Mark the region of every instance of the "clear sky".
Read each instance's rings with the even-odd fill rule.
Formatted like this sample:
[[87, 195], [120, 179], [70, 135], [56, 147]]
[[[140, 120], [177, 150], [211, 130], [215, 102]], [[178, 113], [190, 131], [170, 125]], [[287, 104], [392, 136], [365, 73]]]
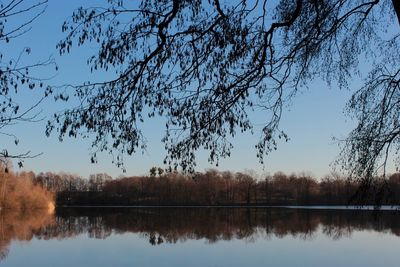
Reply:
[[[235, 171], [254, 170], [259, 173], [282, 171], [289, 173], [306, 171], [320, 177], [330, 173], [332, 168], [331, 164], [337, 156], [340, 150], [337, 143], [333, 141], [333, 137], [343, 138], [355, 124], [347, 118], [343, 112], [346, 102], [349, 98], [351, 91], [337, 89], [334, 85], [330, 88], [323, 82], [319, 80], [315, 80], [293, 100], [292, 105], [286, 108], [281, 121], [281, 128], [287, 132], [290, 138], [288, 143], [281, 142], [276, 151], [267, 156], [264, 166], [259, 164], [254, 146], [258, 142], [259, 132], [252, 136], [248, 134], [236, 136], [233, 143], [235, 147], [231, 157], [220, 161], [218, 169]], [[20, 142], [18, 146], [13, 145], [13, 139], [0, 135], [0, 142], [11, 151], [22, 152], [29, 150], [33, 153], [44, 153], [40, 156], [25, 161], [24, 170], [32, 170], [36, 172], [47, 171], [66, 171], [86, 176], [91, 173], [106, 172], [115, 177], [122, 174], [122, 170], [113, 165], [111, 156], [107, 154], [100, 155], [97, 164], [90, 164], [90, 140], [66, 138], [63, 142], [59, 142], [57, 135], [53, 134], [48, 138], [44, 135], [47, 117], [64, 108], [65, 103], [54, 103], [53, 99], [49, 98], [40, 107], [41, 115], [44, 119], [40, 122], [20, 124], [6, 130], [19, 136]], [[83, 4], [90, 6], [98, 5], [101, 1], [79, 1], [75, 0], [65, 1], [50, 0], [46, 12], [34, 22], [32, 30], [9, 44], [5, 49], [8, 55], [15, 57], [24, 47], [29, 46], [32, 50], [32, 54], [23, 58], [28, 62], [34, 62], [53, 56], [59, 67], [57, 74], [52, 70], [37, 73], [43, 77], [54, 76], [47, 83], [57, 85], [68, 83], [77, 83], [98, 78], [105, 78], [108, 73], [90, 74], [90, 68], [86, 63], [86, 59], [96, 51], [96, 46], [91, 44], [81, 48], [74, 47], [72, 53], [60, 57], [56, 48], [56, 43], [64, 36], [61, 30], [61, 25], [66, 18], [71, 15], [74, 9]], [[145, 122], [144, 133], [148, 141], [148, 148], [145, 154], [137, 154], [131, 157], [125, 156], [126, 175], [135, 175], [146, 174], [151, 166], [161, 166], [165, 153], [161, 140], [164, 129], [164, 124], [159, 118]], [[40, 93], [23, 89], [18, 97], [22, 105], [29, 106]], [[197, 170], [201, 172], [205, 169], [215, 167], [207, 162], [207, 155], [200, 152], [198, 155]], [[351, 87], [355, 89], [360, 86], [360, 77], [355, 77]], [[263, 119], [255, 116], [254, 120], [261, 125]]]

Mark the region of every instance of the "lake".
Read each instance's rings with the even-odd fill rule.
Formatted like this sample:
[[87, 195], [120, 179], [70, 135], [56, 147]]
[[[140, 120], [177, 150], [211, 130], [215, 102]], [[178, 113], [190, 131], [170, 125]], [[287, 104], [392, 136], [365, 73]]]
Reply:
[[399, 266], [400, 258], [400, 211], [339, 210], [270, 208], [59, 208], [54, 215], [45, 212], [15, 213], [2, 213], [0, 217], [0, 266], [14, 267], [77, 266], [97, 267], [104, 266], [214, 266], [218, 267], [225, 266], [353, 266]]

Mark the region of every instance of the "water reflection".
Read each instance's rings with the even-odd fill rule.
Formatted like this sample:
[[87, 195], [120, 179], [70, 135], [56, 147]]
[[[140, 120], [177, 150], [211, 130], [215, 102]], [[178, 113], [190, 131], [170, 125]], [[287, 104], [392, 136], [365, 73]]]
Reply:
[[29, 241], [35, 237], [41, 236], [43, 232], [48, 227], [55, 227], [55, 219], [54, 215], [50, 213], [46, 210], [38, 210], [33, 212], [2, 212], [0, 215], [0, 260], [6, 258], [9, 252], [10, 245], [13, 240], [22, 241]]
[[384, 211], [377, 212], [367, 211], [299, 210], [287, 209], [205, 208], [190, 209], [186, 208], [175, 209], [171, 208], [133, 209], [126, 208], [116, 209], [100, 209], [86, 208], [76, 209], [64, 208], [57, 210], [56, 215], [50, 215], [46, 213], [27, 213], [23, 214], [11, 213], [5, 213], [1, 214], [0, 229], [1, 238], [0, 247], [0, 258], [6, 258], [11, 240], [29, 241], [33, 238], [42, 239], [61, 239], [72, 238], [84, 234], [91, 238], [104, 239], [113, 234], [135, 233], [146, 239], [153, 245], [160, 245], [168, 243], [184, 242], [188, 240], [206, 239], [208, 243], [214, 243], [220, 240], [242, 239], [252, 243], [260, 238], [267, 239], [274, 237], [281, 238], [288, 236], [304, 240], [311, 240], [318, 234], [322, 234], [332, 239], [350, 238], [354, 231], [368, 231], [385, 232], [400, 236], [400, 216], [398, 212]]

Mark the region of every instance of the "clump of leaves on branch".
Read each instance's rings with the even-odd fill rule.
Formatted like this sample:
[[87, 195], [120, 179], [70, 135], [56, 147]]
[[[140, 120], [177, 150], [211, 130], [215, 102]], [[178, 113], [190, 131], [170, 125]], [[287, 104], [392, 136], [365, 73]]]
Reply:
[[[391, 146], [399, 147], [399, 92], [398, 83], [389, 81], [371, 82], [378, 77], [390, 76], [398, 82], [399, 58], [398, 26], [396, 18], [400, 11], [396, 1], [337, 0], [245, 1], [158, 0], [142, 1], [138, 5], [118, 0], [109, 0], [106, 7], [78, 8], [62, 27], [67, 36], [57, 45], [61, 54], [69, 53], [74, 44], [99, 43], [99, 50], [87, 60], [93, 71], [100, 69], [115, 71], [115, 79], [98, 82], [91, 82], [75, 87], [75, 96], [81, 100], [80, 105], [57, 115], [48, 125], [47, 134], [57, 127], [60, 137], [94, 133], [95, 137], [93, 144], [97, 149], [118, 153], [117, 164], [123, 164], [122, 155], [135, 153], [147, 145], [140, 126], [147, 117], [160, 116], [166, 118], [164, 142], [167, 153], [165, 163], [192, 171], [195, 165], [195, 152], [200, 149], [208, 150], [210, 162], [218, 163], [219, 158], [229, 156], [232, 148], [231, 138], [240, 132], [255, 131], [250, 112], [263, 112], [265, 121], [259, 142], [255, 145], [257, 155], [262, 163], [264, 156], [276, 148], [278, 138], [288, 139], [287, 135], [279, 126], [283, 108], [309, 81], [318, 77], [345, 88], [353, 74], [357, 73], [360, 57], [367, 57], [376, 66], [365, 86], [356, 92], [349, 105], [349, 109], [356, 112], [360, 124], [347, 140], [349, 151], [343, 151], [351, 163], [348, 167], [362, 173], [367, 169], [366, 160], [375, 168], [379, 157]], [[366, 149], [370, 134], [381, 140], [379, 145]], [[382, 103], [387, 104], [380, 116], [371, 115], [373, 107], [379, 107]], [[378, 119], [384, 126], [381, 130], [368, 131]], [[398, 129], [389, 136], [386, 126]], [[389, 29], [393, 28], [396, 33], [392, 35]]]

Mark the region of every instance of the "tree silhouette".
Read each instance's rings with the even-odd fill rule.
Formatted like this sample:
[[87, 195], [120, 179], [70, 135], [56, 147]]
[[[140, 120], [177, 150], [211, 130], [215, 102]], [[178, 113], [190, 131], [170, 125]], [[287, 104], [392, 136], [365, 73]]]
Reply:
[[[32, 70], [54, 64], [53, 60], [49, 59], [44, 61], [28, 65], [21, 64], [21, 61], [24, 56], [31, 53], [31, 49], [26, 46], [15, 59], [7, 51], [7, 44], [29, 31], [33, 22], [44, 12], [48, 0], [28, 2], [21, 0], [0, 1], [0, 43], [2, 43], [0, 50], [0, 135], [7, 136], [14, 140], [16, 146], [19, 142], [18, 137], [14, 134], [7, 131], [8, 127], [21, 122], [33, 122], [39, 120], [37, 108], [42, 101], [51, 92], [50, 88], [43, 89], [44, 93], [43, 97], [29, 107], [22, 109], [18, 100], [17, 93], [22, 89], [33, 89], [38, 87], [43, 88], [43, 79], [31, 75]], [[21, 154], [15, 154], [11, 153], [5, 148], [0, 147], [0, 162], [7, 165], [10, 159], [18, 159], [18, 165], [22, 166], [22, 160], [26, 158], [35, 157], [29, 151]]]
[[345, 89], [351, 78], [359, 69], [359, 61], [368, 58], [373, 62], [373, 69], [363, 87], [351, 98], [348, 108], [356, 117], [359, 123], [348, 139], [342, 155], [345, 168], [360, 176], [375, 170], [381, 156], [387, 155], [392, 147], [397, 150], [400, 146], [399, 113], [399, 36], [396, 18], [400, 19], [399, 1], [336, 0], [328, 1], [306, 0], [276, 1], [230, 1], [223, 4], [219, 1], [180, 0], [142, 1], [137, 5], [119, 0], [109, 0], [106, 7], [78, 8], [62, 27], [67, 36], [57, 46], [61, 54], [69, 53], [74, 44], [81, 45], [91, 42], [99, 43], [99, 50], [87, 60], [93, 71], [102, 69], [115, 72], [115, 78], [101, 82], [89, 82], [75, 87], [75, 96], [81, 100], [79, 106], [57, 114], [54, 121], [49, 121], [47, 135], [55, 128], [61, 138], [94, 132], [93, 146], [100, 150], [118, 154], [117, 165], [123, 165], [123, 154], [132, 154], [147, 146], [140, 125], [148, 117], [161, 116], [167, 119], [164, 141], [167, 153], [164, 163], [193, 172], [195, 164], [195, 150], [204, 149], [209, 152], [209, 161], [218, 164], [219, 158], [229, 156], [232, 148], [231, 139], [239, 132], [255, 132], [250, 113], [264, 113], [265, 122], [258, 142], [255, 146], [258, 158], [263, 162], [264, 156], [277, 148], [277, 139], [289, 139], [279, 125], [284, 106], [291, 101], [298, 91], [306, 87], [308, 82], [318, 77], [330, 84], [334, 83]]

